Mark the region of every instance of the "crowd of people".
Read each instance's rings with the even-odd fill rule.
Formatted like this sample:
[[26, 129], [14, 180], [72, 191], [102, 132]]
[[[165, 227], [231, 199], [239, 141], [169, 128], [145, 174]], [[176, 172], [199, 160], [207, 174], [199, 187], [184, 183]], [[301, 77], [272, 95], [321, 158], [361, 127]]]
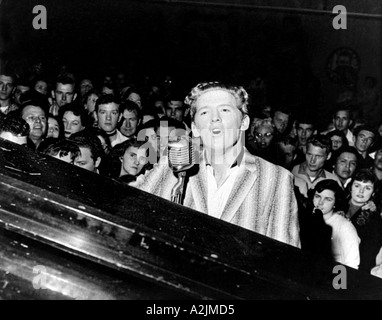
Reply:
[[40, 75], [21, 76], [3, 69], [0, 73], [0, 137], [63, 161], [168, 199], [178, 179], [168, 164], [168, 140], [189, 137], [199, 146], [197, 160], [184, 191], [183, 204], [213, 217], [227, 221], [312, 253], [376, 276], [382, 277], [382, 130], [358, 118], [353, 102], [342, 101], [333, 106], [333, 117], [325, 130], [318, 130], [315, 119], [305, 112], [296, 112], [286, 104], [250, 104], [256, 100], [243, 86], [233, 86], [217, 82], [202, 82], [187, 91], [173, 84], [170, 77], [165, 81], [143, 86], [127, 79], [126, 74], [105, 75], [99, 83], [90, 78], [78, 79], [75, 74], [62, 69], [52, 83]]

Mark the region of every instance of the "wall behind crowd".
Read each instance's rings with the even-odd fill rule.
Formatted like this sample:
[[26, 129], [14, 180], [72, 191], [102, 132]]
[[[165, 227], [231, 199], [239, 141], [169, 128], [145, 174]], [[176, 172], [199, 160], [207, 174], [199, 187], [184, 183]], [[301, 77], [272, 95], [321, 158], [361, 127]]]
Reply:
[[[19, 69], [41, 59], [48, 70], [54, 73], [60, 65], [65, 63], [85, 74], [96, 76], [121, 66], [132, 76], [173, 74], [184, 80], [189, 87], [198, 81], [218, 78], [236, 80], [244, 85], [259, 76], [265, 79], [268, 86], [268, 94], [270, 102], [286, 101], [298, 110], [317, 111], [319, 126], [324, 126], [330, 117], [332, 106], [339, 97], [346, 96], [349, 86], [352, 91], [359, 91], [365, 76], [377, 78], [379, 91], [381, 84], [381, 19], [377, 15], [382, 13], [372, 0], [363, 1], [347, 0], [342, 2], [349, 12], [361, 12], [365, 15], [348, 15], [346, 30], [335, 30], [332, 25], [333, 15], [327, 14], [337, 3], [333, 1], [305, 1], [293, 2], [296, 10], [284, 10], [285, 1], [256, 1], [255, 4], [267, 4], [275, 9], [250, 7], [255, 1], [220, 1], [221, 5], [216, 5], [219, 1], [205, 1], [206, 5], [193, 5], [191, 0], [182, 4], [175, 1], [77, 0], [21, 0], [15, 1], [3, 0], [0, 6], [1, 22], [1, 62], [13, 63]], [[340, 47], [349, 47], [357, 54], [360, 62], [352, 84], [346, 80], [334, 82], [328, 75], [333, 71], [328, 68], [329, 57]], [[44, 5], [47, 9], [47, 30], [35, 30], [31, 24], [36, 15], [31, 12], [35, 5]], [[374, 118], [380, 119], [380, 115], [376, 110]]]

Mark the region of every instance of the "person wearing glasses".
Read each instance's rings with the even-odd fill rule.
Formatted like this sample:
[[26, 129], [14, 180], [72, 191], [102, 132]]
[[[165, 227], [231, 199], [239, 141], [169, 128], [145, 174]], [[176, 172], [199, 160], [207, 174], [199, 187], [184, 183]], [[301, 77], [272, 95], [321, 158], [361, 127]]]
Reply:
[[274, 138], [276, 129], [272, 122], [271, 118], [263, 119], [255, 118], [252, 123], [253, 131], [253, 140], [249, 140], [247, 144], [247, 148], [252, 154], [260, 157], [270, 162], [275, 164], [277, 160], [276, 157], [276, 147], [274, 143]]

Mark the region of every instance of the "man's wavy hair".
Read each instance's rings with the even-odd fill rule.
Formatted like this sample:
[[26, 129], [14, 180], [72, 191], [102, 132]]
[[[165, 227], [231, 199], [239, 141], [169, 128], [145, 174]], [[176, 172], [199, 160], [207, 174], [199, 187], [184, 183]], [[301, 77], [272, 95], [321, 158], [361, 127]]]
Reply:
[[209, 91], [216, 90], [223, 90], [228, 92], [232, 94], [236, 99], [238, 103], [237, 108], [242, 112], [243, 116], [248, 114], [248, 94], [244, 88], [240, 86], [227, 85], [220, 82], [215, 81], [213, 82], [203, 82], [196, 85], [190, 92], [186, 97], [184, 101], [186, 105], [190, 106], [190, 111], [192, 120], [193, 120], [196, 112], [196, 103], [198, 98], [203, 94]]

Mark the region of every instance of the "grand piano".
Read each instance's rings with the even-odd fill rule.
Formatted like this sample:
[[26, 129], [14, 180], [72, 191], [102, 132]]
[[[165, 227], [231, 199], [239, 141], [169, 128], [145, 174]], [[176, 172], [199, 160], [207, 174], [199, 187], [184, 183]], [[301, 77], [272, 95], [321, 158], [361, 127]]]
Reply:
[[56, 300], [72, 299], [93, 300], [231, 300], [338, 299], [382, 299], [382, 280], [341, 265], [346, 272], [346, 289], [335, 289], [333, 283], [337, 274], [333, 271], [334, 265], [320, 257], [313, 256], [285, 244], [144, 192], [112, 179], [106, 178], [25, 148], [8, 141], [0, 140], [0, 299], [13, 300], [27, 299]]

